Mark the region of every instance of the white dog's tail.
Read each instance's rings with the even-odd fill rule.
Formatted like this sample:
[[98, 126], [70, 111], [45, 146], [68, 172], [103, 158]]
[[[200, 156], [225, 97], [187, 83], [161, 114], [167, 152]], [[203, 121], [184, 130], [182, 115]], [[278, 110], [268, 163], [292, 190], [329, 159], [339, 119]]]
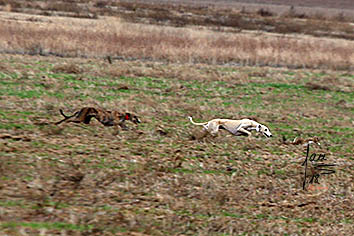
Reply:
[[188, 117], [192, 124], [197, 125], [205, 125], [209, 122], [198, 123], [195, 123], [190, 115], [189, 117]]

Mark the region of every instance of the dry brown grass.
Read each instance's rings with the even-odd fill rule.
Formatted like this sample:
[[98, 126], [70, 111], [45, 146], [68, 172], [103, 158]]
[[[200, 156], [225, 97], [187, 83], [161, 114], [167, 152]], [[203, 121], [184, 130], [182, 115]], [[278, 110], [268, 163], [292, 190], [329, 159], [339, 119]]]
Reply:
[[[159, 0], [139, 1], [88, 1], [73, 0], [69, 1], [40, 1], [2, 0], [0, 3], [0, 9], [6, 11], [21, 12], [53, 16], [66, 16], [84, 18], [96, 18], [99, 16], [114, 16], [123, 18], [128, 22], [155, 24], [160, 25], [171, 25], [179, 27], [190, 25], [195, 25], [213, 27], [218, 31], [220, 26], [227, 27], [232, 27], [234, 31], [245, 30], [258, 30], [277, 33], [299, 33], [318, 36], [328, 36], [336, 38], [342, 38], [353, 39], [353, 27], [347, 22], [353, 22], [354, 14], [350, 10], [346, 1], [336, 2], [336, 9], [333, 8], [333, 4], [329, 2], [323, 2], [319, 3], [313, 0], [302, 4], [287, 2], [283, 2], [283, 4], [274, 5], [269, 2], [250, 2], [246, 3], [231, 1], [219, 1], [215, 2], [202, 0], [196, 1], [187, 0], [181, 1], [163, 1]], [[310, 5], [307, 7], [301, 7], [301, 5]], [[337, 34], [330, 34], [335, 31]]]
[[4, 52], [17, 53], [79, 57], [104, 57], [109, 55], [113, 58], [161, 60], [161, 61], [178, 62], [225, 64], [234, 63], [244, 65], [288, 66], [298, 68], [316, 68], [351, 69], [354, 62], [354, 42], [349, 40], [296, 36], [285, 36], [262, 33], [231, 33], [211, 31], [205, 28], [190, 27], [186, 28], [177, 28], [166, 26], [159, 26], [127, 23], [117, 18], [103, 18], [99, 20], [91, 20], [60, 18], [53, 18], [28, 16], [20, 14], [2, 13], [0, 17], [2, 18], [0, 32], [0, 50]]

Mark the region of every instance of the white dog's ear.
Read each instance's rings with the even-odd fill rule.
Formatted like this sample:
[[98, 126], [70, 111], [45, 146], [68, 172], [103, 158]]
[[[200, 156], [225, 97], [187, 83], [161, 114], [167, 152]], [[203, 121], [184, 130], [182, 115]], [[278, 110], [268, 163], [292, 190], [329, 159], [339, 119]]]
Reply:
[[256, 128], [256, 131], [259, 132], [260, 132], [261, 126], [259, 123]]

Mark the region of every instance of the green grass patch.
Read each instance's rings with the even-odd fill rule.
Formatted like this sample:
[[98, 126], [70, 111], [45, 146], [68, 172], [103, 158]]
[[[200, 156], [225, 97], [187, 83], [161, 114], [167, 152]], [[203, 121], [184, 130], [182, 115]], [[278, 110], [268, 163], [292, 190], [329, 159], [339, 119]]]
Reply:
[[36, 98], [40, 98], [44, 93], [43, 91], [33, 90], [25, 90], [17, 89], [1, 88], [0, 91], [0, 95], [3, 96], [14, 96], [18, 97], [22, 99]]
[[16, 207], [14, 206], [24, 207], [24, 205], [23, 201], [12, 201], [14, 200], [2, 201], [1, 199], [0, 204], [0, 206], [3, 207]]
[[35, 129], [35, 126], [30, 124], [13, 123], [0, 123], [0, 129], [7, 129], [5, 130], [16, 129], [31, 130]]
[[83, 231], [88, 230], [93, 228], [93, 225], [78, 225], [62, 222], [6, 222], [0, 224], [0, 228], [11, 228], [22, 227], [26, 227], [34, 229], [43, 229], [41, 228], [50, 229], [64, 230]]
[[245, 218], [245, 216], [240, 214], [233, 213], [227, 212], [223, 211], [225, 212], [222, 212], [222, 215], [227, 217], [238, 218]]

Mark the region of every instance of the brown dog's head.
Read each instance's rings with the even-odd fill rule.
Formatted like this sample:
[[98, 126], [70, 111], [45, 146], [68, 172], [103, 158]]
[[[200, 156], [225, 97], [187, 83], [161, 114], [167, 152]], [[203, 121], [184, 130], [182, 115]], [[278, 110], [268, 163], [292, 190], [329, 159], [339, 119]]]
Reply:
[[128, 120], [136, 124], [141, 123], [140, 119], [138, 118], [139, 117], [130, 113], [125, 113], [123, 117], [120, 119], [123, 120], [123, 121]]

